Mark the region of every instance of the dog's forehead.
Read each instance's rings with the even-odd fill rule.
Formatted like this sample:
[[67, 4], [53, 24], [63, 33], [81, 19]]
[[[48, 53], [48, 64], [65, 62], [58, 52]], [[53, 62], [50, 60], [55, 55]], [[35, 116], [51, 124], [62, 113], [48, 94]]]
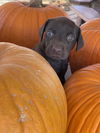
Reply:
[[74, 30], [74, 29], [76, 26], [74, 22], [67, 18], [63, 17], [59, 18], [58, 18], [50, 20], [48, 24], [47, 29], [56, 29], [54, 30], [64, 29], [67, 30], [65, 29], [73, 30]]

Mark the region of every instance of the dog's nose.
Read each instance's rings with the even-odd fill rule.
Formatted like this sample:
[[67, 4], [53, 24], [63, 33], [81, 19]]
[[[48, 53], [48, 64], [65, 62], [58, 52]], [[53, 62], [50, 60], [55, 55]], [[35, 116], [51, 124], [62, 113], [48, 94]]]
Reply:
[[53, 52], [58, 53], [60, 54], [62, 50], [61, 48], [53, 47]]

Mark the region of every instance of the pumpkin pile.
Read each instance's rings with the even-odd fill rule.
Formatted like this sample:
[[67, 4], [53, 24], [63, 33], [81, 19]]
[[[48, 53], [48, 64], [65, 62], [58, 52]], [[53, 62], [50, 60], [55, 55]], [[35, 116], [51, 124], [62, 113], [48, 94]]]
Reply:
[[23, 47], [8, 43], [2, 43], [4, 42], [0, 43], [0, 133], [64, 133], [66, 132], [67, 120], [67, 107], [66, 98], [63, 87], [62, 86], [56, 74], [47, 62], [40, 55], [33, 51], [29, 49]]
[[[52, 18], [60, 16], [67, 16], [67, 14], [61, 9], [55, 6], [50, 6], [50, 5], [43, 7], [32, 7], [32, 3], [28, 5], [20, 2], [10, 2], [5, 4], [1, 6], [0, 7], [0, 42], [9, 42], [14, 43], [18, 45], [24, 46], [29, 48], [33, 48], [39, 41], [39, 29], [44, 23], [48, 18]], [[32, 1], [34, 2], [34, 0]], [[36, 1], [38, 0], [35, 0]]]
[[68, 106], [68, 118], [67, 129], [67, 133], [100, 133], [100, 51], [100, 20], [99, 18], [90, 21], [82, 25], [81, 28], [84, 41], [84, 46], [80, 51], [76, 52], [75, 49], [72, 52], [70, 58], [71, 69], [73, 73], [72, 74], [72, 75], [65, 84], [64, 86], [67, 98]]
[[[66, 13], [59, 8], [52, 6], [48, 6], [39, 8], [25, 5], [20, 2], [10, 2], [5, 4], [0, 7], [0, 71], [0, 133], [100, 133], [100, 64], [95, 64], [100, 62], [100, 56], [99, 52], [100, 46], [100, 19], [93, 20], [86, 23], [81, 26], [83, 38], [85, 43], [83, 48], [79, 51], [73, 50], [70, 57], [70, 62], [72, 71], [72, 75], [66, 82], [63, 87], [58, 77], [47, 61], [37, 53], [34, 51], [27, 48], [33, 48], [35, 44], [39, 41], [39, 37], [38, 33], [39, 29], [44, 22], [49, 18], [60, 16], [66, 16]], [[74, 71], [79, 70], [76, 72]]]

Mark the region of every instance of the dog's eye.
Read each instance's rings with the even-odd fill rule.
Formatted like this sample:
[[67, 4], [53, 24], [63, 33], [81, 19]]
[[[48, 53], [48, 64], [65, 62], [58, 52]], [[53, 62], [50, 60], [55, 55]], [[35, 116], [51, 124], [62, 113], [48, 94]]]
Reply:
[[75, 38], [73, 34], [68, 34], [67, 37], [67, 41], [71, 42], [74, 41]]
[[47, 37], [51, 38], [54, 34], [52, 31], [47, 31], [46, 36], [47, 34]]

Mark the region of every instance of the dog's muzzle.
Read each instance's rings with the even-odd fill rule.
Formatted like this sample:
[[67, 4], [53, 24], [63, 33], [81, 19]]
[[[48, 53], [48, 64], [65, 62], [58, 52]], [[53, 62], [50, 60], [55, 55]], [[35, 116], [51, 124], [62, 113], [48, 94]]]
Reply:
[[67, 50], [66, 45], [62, 43], [57, 43], [53, 44], [54, 43], [50, 44], [46, 47], [45, 51], [47, 55], [53, 59], [59, 60], [59, 59], [63, 60], [67, 58], [69, 54]]

